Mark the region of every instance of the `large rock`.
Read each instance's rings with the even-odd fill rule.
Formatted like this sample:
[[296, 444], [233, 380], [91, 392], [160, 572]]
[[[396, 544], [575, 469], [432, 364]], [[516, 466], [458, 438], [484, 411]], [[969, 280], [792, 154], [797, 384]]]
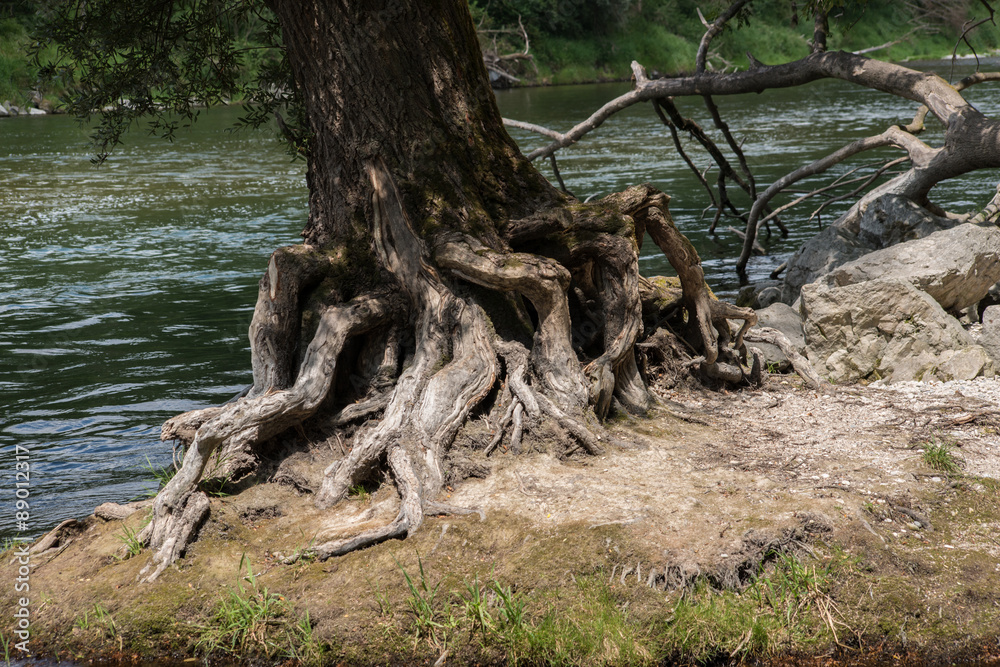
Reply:
[[989, 306], [983, 312], [981, 329], [978, 341], [984, 348], [996, 364], [1000, 365], [1000, 306]]
[[781, 300], [783, 282], [779, 280], [764, 280], [754, 284], [745, 286], [739, 290], [736, 302], [738, 306], [761, 309], [766, 307]]
[[834, 269], [873, 251], [889, 247], [901, 242], [923, 238], [935, 232], [955, 226], [956, 221], [931, 214], [911, 201], [897, 195], [887, 194], [871, 202], [862, 213], [857, 234], [835, 224], [805, 242], [789, 260], [785, 273], [782, 300], [788, 304], [796, 299], [802, 286], [813, 282]]
[[858, 241], [875, 249], [887, 248], [896, 244], [926, 237], [936, 232], [957, 226], [960, 221], [934, 215], [910, 200], [897, 195], [887, 194], [870, 203], [860, 218], [859, 224]]
[[808, 356], [817, 373], [833, 382], [852, 382], [864, 379], [884, 379], [888, 381], [972, 379], [978, 375], [994, 375], [994, 364], [982, 346], [976, 344], [955, 319], [947, 314], [935, 300], [904, 280], [874, 280], [830, 289], [820, 284], [805, 285], [801, 292], [801, 310]]
[[874, 248], [859, 241], [855, 235], [842, 228], [831, 226], [805, 242], [790, 258], [784, 276], [784, 285], [782, 299], [785, 303], [790, 303], [796, 299], [802, 286], [813, 282], [837, 267], [871, 252]]
[[992, 225], [988, 227], [969, 224], [964, 224], [954, 228], [936, 232], [924, 238], [910, 241], [872, 252], [835, 269], [821, 279], [829, 287], [850, 285], [880, 278], [902, 279], [931, 295], [945, 310], [958, 311], [980, 302], [1000, 279], [1000, 231]]

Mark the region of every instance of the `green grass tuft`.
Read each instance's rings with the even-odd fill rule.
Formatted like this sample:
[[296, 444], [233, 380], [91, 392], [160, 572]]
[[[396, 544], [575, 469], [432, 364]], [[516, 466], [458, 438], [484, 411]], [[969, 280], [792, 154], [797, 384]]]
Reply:
[[2, 647], [3, 653], [3, 660], [4, 664], [9, 666], [11, 663], [10, 649], [11, 645], [11, 640], [7, 638], [3, 632], [0, 632], [0, 647]]
[[961, 460], [954, 456], [951, 444], [943, 441], [932, 440], [924, 446], [922, 457], [925, 464], [934, 469], [945, 473], [952, 474], [961, 472]]
[[74, 627], [84, 631], [94, 629], [98, 629], [105, 638], [112, 638], [118, 635], [117, 627], [113, 618], [109, 612], [101, 604], [95, 604], [92, 610], [84, 612], [83, 616], [76, 619]]
[[[329, 647], [314, 636], [312, 623], [308, 612], [295, 621], [292, 608], [282, 596], [274, 594], [259, 583], [250, 563], [244, 553], [238, 567], [239, 577], [236, 589], [229, 589], [219, 602], [209, 625], [202, 628], [197, 646], [209, 653], [246, 656], [257, 654], [269, 659], [281, 657], [295, 660], [308, 665], [320, 665]], [[243, 576], [244, 563], [246, 572]]]
[[141, 553], [144, 547], [143, 543], [138, 537], [138, 531], [126, 525], [122, 525], [122, 532], [115, 536], [122, 542], [124, 549], [124, 554], [119, 560], [126, 560]]

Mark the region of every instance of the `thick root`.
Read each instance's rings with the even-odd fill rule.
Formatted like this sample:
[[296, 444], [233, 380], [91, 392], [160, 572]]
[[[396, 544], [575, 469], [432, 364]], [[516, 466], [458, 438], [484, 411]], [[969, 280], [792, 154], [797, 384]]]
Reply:
[[576, 248], [573, 253], [573, 261], [578, 268], [574, 272], [575, 281], [582, 293], [594, 294], [597, 312], [590, 314], [590, 319], [599, 319], [601, 324], [603, 353], [585, 366], [584, 372], [591, 381], [591, 404], [599, 419], [606, 418], [614, 396], [632, 412], [641, 413], [648, 409], [650, 401], [645, 385], [635, 372], [634, 347], [643, 332], [638, 263], [638, 247], [635, 241], [625, 237], [604, 233]]
[[811, 389], [819, 389], [823, 386], [824, 382], [816, 373], [809, 361], [799, 353], [784, 334], [776, 329], [762, 327], [748, 331], [744, 339], [749, 342], [755, 342], [766, 343], [777, 346], [787, 358], [796, 372]]
[[[747, 330], [756, 323], [757, 317], [752, 309], [738, 307], [713, 298], [706, 285], [700, 259], [690, 241], [679, 232], [668, 213], [669, 197], [647, 186], [639, 186], [613, 196], [620, 200], [620, 204], [636, 219], [637, 237], [646, 231], [663, 252], [677, 273], [682, 287], [684, 304], [689, 314], [689, 326], [695, 331], [700, 342], [700, 351], [704, 358], [701, 365], [706, 375], [733, 384], [741, 383], [747, 378], [738, 359], [743, 353], [743, 338]], [[731, 319], [744, 321], [734, 340], [728, 324]]]
[[331, 259], [312, 246], [299, 245], [277, 249], [269, 258], [267, 270], [260, 280], [258, 298], [249, 332], [254, 383], [250, 396], [258, 396], [273, 390], [287, 389], [293, 384], [298, 368], [295, 348], [287, 343], [298, 339], [301, 324], [300, 301], [304, 292], [317, 284], [328, 274]]
[[196, 531], [209, 514], [209, 502], [207, 496], [201, 492], [194, 491], [186, 494], [172, 506], [154, 507], [154, 520], [140, 536], [140, 541], [154, 546], [154, 551], [149, 562], [140, 571], [139, 576], [143, 581], [152, 582], [170, 565], [181, 556], [188, 545], [192, 540]]
[[539, 323], [532, 349], [532, 363], [546, 390], [556, 396], [564, 408], [580, 410], [587, 405], [589, 392], [580, 370], [576, 355], [571, 345], [572, 329], [567, 292], [571, 277], [568, 271], [555, 260], [527, 253], [503, 253], [492, 250], [470, 238], [454, 236], [436, 247], [435, 256], [438, 265], [466, 281], [499, 291], [514, 290], [530, 300], [538, 315]]
[[142, 573], [146, 581], [152, 581], [183, 553], [197, 525], [203, 520], [208, 508], [208, 499], [196, 490], [213, 453], [230, 438], [249, 438], [258, 440], [275, 435], [311, 415], [326, 396], [335, 375], [337, 359], [347, 339], [385, 323], [393, 315], [392, 299], [367, 297], [358, 298], [347, 304], [330, 308], [323, 314], [317, 331], [306, 353], [295, 384], [288, 390], [272, 392], [257, 397], [240, 399], [223, 407], [216, 416], [201, 424], [179, 470], [155, 498], [149, 536], [154, 556]]
[[[381, 163], [368, 167], [372, 188], [374, 259], [406, 306], [388, 297], [361, 297], [322, 310], [316, 333], [299, 363], [290, 355], [302, 320], [299, 303], [308, 287], [319, 282], [329, 261], [320, 251], [286, 249], [273, 255], [261, 287], [253, 327], [255, 384], [249, 395], [226, 405], [178, 416], [164, 426], [164, 435], [190, 442], [181, 470], [155, 499], [152, 524], [143, 532], [154, 553], [143, 573], [151, 581], [180, 556], [208, 511], [208, 499], [197, 490], [211, 459], [221, 452], [241, 451], [300, 424], [324, 406], [324, 414], [305, 427], [349, 437], [351, 446], [325, 472], [314, 501], [318, 508], [330, 508], [379, 467], [387, 467], [399, 493], [399, 509], [393, 522], [347, 538], [329, 531], [325, 542], [307, 552], [320, 560], [414, 533], [428, 514], [467, 512], [437, 502], [445, 480], [443, 461], [459, 432], [482, 401], [493, 395], [488, 412], [495, 432], [485, 450], [491, 455], [507, 437], [508, 451], [518, 454], [528, 433], [538, 433], [545, 422], [554, 423], [566, 434], [566, 454], [579, 448], [591, 455], [603, 453], [601, 420], [612, 408], [643, 413], [653, 402], [636, 360], [645, 314], [661, 319], [664, 312], [646, 307], [656, 291], [638, 275], [638, 242], [647, 229], [679, 273], [684, 305], [704, 351], [703, 368], [731, 382], [744, 380], [737, 352], [755, 313], [716, 302], [706, 287], [698, 255], [669, 219], [666, 196], [647, 187], [633, 189], [582, 210], [559, 208], [507, 226], [504, 233], [528, 244], [549, 234], [562, 235], [563, 242], [551, 256], [510, 250], [498, 235], [483, 242], [456, 231], [437, 232], [425, 239], [416, 233], [391, 176]], [[351, 360], [363, 386], [358, 388], [355, 376], [337, 378], [340, 357]], [[728, 319], [744, 320], [734, 342]], [[309, 299], [327, 298], [327, 283]], [[353, 342], [358, 336], [374, 330], [379, 333]]]
[[345, 539], [329, 541], [305, 552], [321, 560], [347, 553], [391, 539], [399, 539], [409, 536], [422, 525], [424, 514], [421, 485], [412, 463], [404, 448], [398, 445], [390, 448], [387, 457], [389, 467], [400, 496], [400, 506], [396, 518], [388, 525]]
[[422, 493], [433, 497], [443, 485], [442, 457], [471, 411], [489, 392], [496, 382], [498, 365], [485, 315], [477, 305], [456, 295], [440, 278], [420, 251], [423, 246], [404, 210], [392, 179], [382, 165], [373, 165], [368, 169], [372, 180], [376, 247], [382, 261], [403, 285], [416, 312], [416, 345], [412, 362], [396, 383], [381, 421], [358, 435], [348, 456], [328, 468], [316, 500], [317, 507], [330, 507], [346, 496], [347, 490], [371, 469], [383, 455], [399, 443], [405, 443], [416, 456]]

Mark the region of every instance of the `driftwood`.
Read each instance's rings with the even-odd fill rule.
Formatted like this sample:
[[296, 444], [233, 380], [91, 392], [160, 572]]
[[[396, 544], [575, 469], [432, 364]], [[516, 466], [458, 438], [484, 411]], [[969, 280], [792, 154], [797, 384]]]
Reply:
[[810, 388], [819, 389], [824, 383], [815, 372], [808, 360], [799, 353], [784, 334], [776, 329], [765, 327], [759, 327], [748, 330], [744, 336], [744, 340], [750, 342], [767, 343], [778, 347], [787, 358], [796, 372]]

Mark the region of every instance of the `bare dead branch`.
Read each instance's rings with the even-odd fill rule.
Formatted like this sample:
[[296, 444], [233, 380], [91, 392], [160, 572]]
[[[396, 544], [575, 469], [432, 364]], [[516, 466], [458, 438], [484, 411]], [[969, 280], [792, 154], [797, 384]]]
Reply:
[[726, 23], [736, 15], [751, 0], [737, 0], [721, 13], [711, 25], [707, 24], [699, 8], [698, 14], [707, 29], [700, 42], [696, 57], [696, 72], [700, 74], [704, 73], [706, 66], [708, 49], [712, 41], [723, 29]]
[[907, 150], [911, 158], [915, 161], [915, 155], [931, 152], [930, 147], [897, 127], [891, 127], [881, 134], [855, 141], [827, 156], [797, 169], [774, 182], [755, 202], [751, 210], [746, 230], [747, 238], [736, 268], [741, 277], [745, 275], [745, 268], [752, 250], [752, 241], [756, 236], [758, 222], [764, 207], [770, 200], [786, 187], [804, 178], [823, 172], [853, 155], [875, 148], [894, 145]]
[[980, 2], [990, 14], [987, 18], [980, 20], [970, 19], [963, 27], [962, 33], [957, 41], [952, 54], [952, 72], [949, 78], [953, 77], [955, 63], [957, 56], [957, 50], [960, 44], [964, 42], [972, 52], [977, 61], [977, 71], [980, 65], [979, 55], [968, 40], [968, 36], [973, 30], [986, 23], [991, 23], [995, 26], [995, 12], [990, 3], [985, 0], [980, 0]]
[[889, 48], [905, 41], [916, 32], [926, 31], [926, 26], [918, 26], [899, 38], [877, 46], [870, 47], [851, 52], [856, 55], [862, 55], [875, 52]]
[[[790, 202], [776, 208], [761, 220], [759, 224], [764, 224], [772, 217], [801, 203], [806, 200], [845, 185], [857, 183], [862, 183], [861, 187], [844, 195], [831, 198], [828, 203], [855, 195], [888, 170], [893, 167], [908, 161], [909, 157], [902, 157], [886, 162], [871, 175], [845, 181], [842, 180], [843, 176], [826, 186], [811, 191], [797, 198]], [[858, 169], [853, 169], [847, 173], [853, 173]]]
[[499, 68], [491, 64], [486, 63], [486, 67], [488, 71], [492, 72], [503, 78], [515, 83], [518, 83], [522, 80], [515, 76], [514, 76]]
[[692, 120], [681, 115], [672, 99], [666, 98], [654, 101], [656, 105], [660, 107], [669, 115], [672, 122], [680, 129], [685, 131], [703, 146], [720, 168], [721, 173], [738, 184], [749, 195], [751, 191], [750, 186], [732, 167], [728, 160], [712, 139], [708, 136], [700, 126]]
[[[677, 127], [665, 114], [659, 104], [659, 101], [653, 100], [653, 107], [661, 121], [667, 126], [670, 131], [675, 148], [682, 159], [705, 189], [708, 194], [713, 207], [718, 209], [716, 216], [716, 222], [722, 211], [717, 204], [714, 191], [709, 184], [704, 175], [698, 168], [688, 154], [681, 143]], [[711, 229], [714, 229], [715, 224], [714, 222]]]
[[996, 193], [984, 209], [970, 220], [970, 222], [978, 224], [990, 221], [996, 222], [998, 217], [1000, 217], [1000, 184], [998, 184]]
[[[640, 64], [634, 62], [632, 68], [637, 82], [633, 90], [605, 104], [586, 119], [548, 145], [530, 152], [527, 156], [529, 160], [546, 157], [555, 151], [575, 143], [616, 113], [635, 104], [657, 98], [699, 95], [726, 95], [761, 92], [770, 89], [795, 87], [824, 78], [835, 78], [928, 105], [932, 113], [944, 122], [958, 112], [969, 109], [969, 105], [956, 90], [935, 74], [919, 72], [901, 66], [843, 52], [819, 52], [790, 63], [775, 65], [763, 65], [747, 71], [727, 73], [707, 73], [684, 77], [649, 80]], [[505, 119], [505, 124], [513, 123]]]
[[[670, 127], [675, 127], [686, 132], [703, 146], [719, 167], [720, 173], [718, 182], [719, 200], [716, 216], [710, 232], [714, 232], [715, 224], [723, 213], [725, 208], [730, 208], [736, 217], [740, 217], [740, 212], [729, 200], [724, 181], [728, 177], [737, 182], [749, 195], [749, 187], [732, 168], [727, 159], [718, 147], [705, 133], [698, 124], [691, 120], [682, 116], [671, 99], [666, 98], [654, 101], [654, 108], [661, 120]], [[707, 181], [688, 158], [686, 162], [699, 179], [708, 187]]]
[[863, 191], [883, 173], [892, 166], [908, 161], [910, 159], [905, 157], [893, 160], [886, 164], [885, 169], [879, 171], [872, 175], [856, 188], [846, 193], [836, 196], [830, 198], [824, 202], [815, 210], [811, 213], [807, 221], [810, 221], [818, 217], [821, 212], [834, 203], [855, 197]]
[[503, 121], [506, 126], [529, 131], [552, 138], [559, 142], [565, 140], [565, 135], [540, 125], [505, 118]]
[[555, 154], [550, 155], [550, 160], [553, 171], [562, 191], [567, 194], [571, 196], [576, 196], [568, 190], [561, 176], [556, 160]]
[[[492, 35], [492, 48], [483, 47], [483, 60], [488, 71], [512, 83], [517, 83], [522, 80], [500, 65], [504, 63], [526, 60], [532, 63], [537, 73], [537, 68], [533, 56], [529, 53], [530, 45], [528, 34], [523, 24], [522, 17], [518, 16], [518, 28], [484, 29], [477, 27], [477, 32], [481, 35]], [[516, 35], [523, 40], [524, 46], [522, 51], [505, 54], [499, 54], [498, 35]]]
[[[767, 252], [755, 239], [752, 243], [753, 252], [759, 255], [767, 255]], [[731, 226], [727, 229], [742, 240], [740, 241], [746, 242], [746, 233]]]
[[[992, 81], [1000, 81], [1000, 72], [977, 72], [964, 78], [954, 85], [954, 89], [960, 92], [974, 85], [985, 82]], [[924, 122], [929, 111], [926, 105], [921, 105], [918, 109], [911, 123], [902, 129], [912, 134], [917, 134], [921, 132], [925, 129]]]
[[752, 198], [756, 198], [756, 183], [742, 148], [735, 138], [732, 134], [728, 125], [722, 118], [719, 110], [712, 97], [706, 95], [703, 98], [715, 125], [724, 136], [730, 148], [737, 157], [742, 171], [747, 180], [747, 184], [749, 188], [748, 193]]

